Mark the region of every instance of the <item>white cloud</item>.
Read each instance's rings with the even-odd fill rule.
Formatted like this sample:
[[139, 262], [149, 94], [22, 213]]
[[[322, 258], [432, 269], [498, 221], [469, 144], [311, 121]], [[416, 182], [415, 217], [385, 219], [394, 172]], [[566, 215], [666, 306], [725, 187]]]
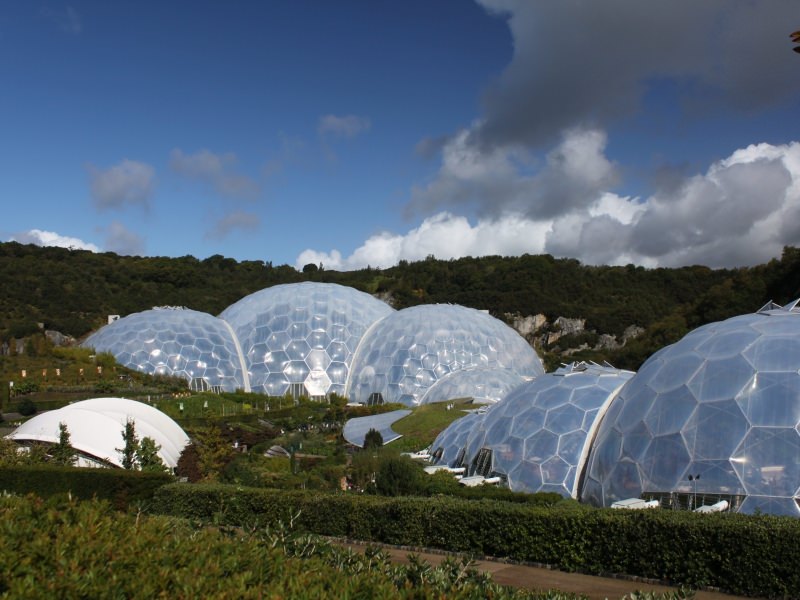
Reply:
[[550, 218], [576, 210], [585, 209], [617, 181], [617, 167], [605, 156], [606, 134], [598, 130], [573, 129], [565, 132], [559, 144], [547, 154], [543, 165], [537, 165], [532, 155], [520, 145], [498, 146], [487, 148], [469, 143], [470, 130], [463, 130], [445, 144], [442, 151], [442, 166], [432, 182], [423, 188], [415, 188], [412, 192], [411, 210], [425, 212], [447, 206], [474, 206], [479, 214], [497, 217], [507, 213], [516, 213], [535, 219]]
[[257, 230], [260, 224], [260, 219], [258, 215], [242, 211], [235, 211], [226, 215], [217, 221], [211, 229], [206, 234], [204, 238], [214, 240], [220, 240], [226, 238], [233, 232], [237, 230], [251, 232]]
[[203, 182], [209, 185], [218, 193], [224, 196], [247, 197], [253, 197], [259, 193], [259, 185], [252, 179], [234, 171], [238, 160], [234, 153], [216, 154], [204, 149], [192, 154], [186, 154], [180, 149], [176, 148], [172, 150], [170, 158], [170, 168], [175, 172], [187, 178]]
[[39, 246], [51, 246], [74, 249], [88, 250], [94, 252], [100, 252], [100, 250], [96, 245], [77, 238], [62, 235], [55, 232], [47, 231], [35, 229], [15, 234], [7, 241], [15, 241], [24, 244], [33, 244]]
[[127, 205], [139, 205], [146, 208], [155, 186], [155, 171], [153, 167], [145, 163], [124, 159], [119, 164], [103, 170], [89, 164], [87, 168], [90, 178], [90, 189], [95, 206], [101, 210], [111, 208], [123, 208]]
[[299, 268], [308, 263], [323, 263], [326, 268], [337, 270], [351, 270], [370, 266], [384, 268], [394, 265], [400, 260], [421, 260], [431, 255], [441, 259], [455, 258], [464, 256], [505, 255], [542, 252], [545, 238], [549, 224], [535, 222], [510, 215], [497, 220], [482, 220], [472, 226], [465, 217], [443, 212], [422, 221], [420, 226], [403, 235], [393, 234], [386, 232], [375, 235], [368, 239], [348, 257], [343, 257], [339, 251], [322, 252], [309, 249], [301, 253], [295, 262]]
[[[384, 232], [370, 237], [349, 256], [344, 257], [338, 249], [326, 252], [309, 249], [299, 255], [295, 264], [320, 263], [337, 270], [392, 266], [400, 260], [420, 260], [431, 254], [441, 259], [471, 256], [548, 253], [561, 257], [574, 257], [589, 265], [635, 263], [648, 267], [703, 264], [715, 267], [733, 267], [760, 264], [780, 255], [784, 245], [800, 245], [800, 142], [784, 145], [759, 144], [734, 152], [731, 156], [710, 166], [706, 173], [688, 177], [670, 193], [661, 193], [644, 199], [625, 197], [597, 189], [609, 171], [602, 157], [590, 153], [590, 160], [565, 159], [569, 165], [578, 165], [579, 180], [588, 172], [587, 196], [572, 203], [571, 208], [556, 215], [538, 216], [505, 208], [501, 214], [481, 217], [473, 224], [465, 217], [443, 212], [423, 220], [420, 226], [402, 234]], [[466, 160], [458, 165], [467, 176], [485, 175]], [[567, 170], [563, 164], [552, 172]]]
[[140, 256], [144, 255], [145, 246], [144, 241], [141, 236], [127, 229], [122, 223], [116, 221], [111, 223], [105, 231], [106, 236], [105, 241], [106, 250], [120, 255], [135, 256]]
[[353, 115], [339, 116], [329, 114], [321, 117], [318, 126], [318, 131], [320, 135], [328, 135], [351, 138], [361, 133], [369, 130], [371, 126], [371, 120], [366, 117]]

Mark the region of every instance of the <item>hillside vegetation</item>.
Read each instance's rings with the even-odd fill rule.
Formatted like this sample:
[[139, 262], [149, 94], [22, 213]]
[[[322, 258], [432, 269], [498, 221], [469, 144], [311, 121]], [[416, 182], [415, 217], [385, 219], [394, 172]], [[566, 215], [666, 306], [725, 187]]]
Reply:
[[780, 260], [749, 268], [714, 270], [700, 266], [671, 269], [647, 269], [630, 265], [622, 267], [589, 267], [571, 259], [556, 259], [549, 255], [512, 257], [495, 256], [444, 261], [431, 258], [415, 262], [402, 261], [393, 268], [338, 272], [308, 264], [301, 272], [287, 265], [273, 266], [270, 261], [237, 261], [217, 255], [201, 260], [194, 258], [136, 257], [0, 242], [0, 345], [32, 335], [42, 327], [79, 338], [105, 323], [108, 314], [125, 315], [160, 305], [182, 306], [215, 314], [246, 295], [272, 285], [310, 280], [348, 285], [385, 299], [398, 309], [421, 303], [456, 303], [484, 310], [508, 322], [515, 316], [544, 314], [550, 322], [559, 316], [585, 319], [587, 331], [619, 335], [632, 324], [644, 328], [646, 332], [621, 349], [576, 353], [575, 358], [606, 359], [621, 367], [635, 368], [654, 350], [676, 340], [692, 327], [738, 314], [752, 312], [771, 299], [782, 304], [800, 295], [800, 250], [788, 246]]

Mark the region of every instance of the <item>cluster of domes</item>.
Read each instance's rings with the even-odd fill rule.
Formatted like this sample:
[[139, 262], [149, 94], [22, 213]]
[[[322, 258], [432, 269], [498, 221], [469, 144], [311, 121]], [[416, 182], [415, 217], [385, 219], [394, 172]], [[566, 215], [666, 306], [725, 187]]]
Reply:
[[244, 389], [275, 395], [320, 396], [335, 392], [358, 402], [398, 402], [411, 406], [469, 396], [490, 407], [457, 420], [438, 436], [431, 449], [437, 463], [464, 467], [471, 474], [500, 475], [513, 490], [552, 491], [601, 506], [632, 497], [657, 498], [664, 504], [689, 508], [707, 500], [725, 499], [735, 511], [800, 515], [800, 309], [797, 301], [784, 308], [771, 303], [757, 312], [704, 326], [651, 356], [636, 374], [601, 365], [577, 363], [545, 375], [538, 355], [516, 332], [484, 312], [455, 305], [424, 305], [397, 311], [365, 293], [334, 284], [304, 283], [276, 286], [247, 296], [216, 317], [186, 309], [153, 309], [114, 321], [87, 339], [85, 345], [113, 353], [120, 363], [144, 372], [184, 376], [199, 388]]
[[676, 343], [657, 352], [645, 362], [637, 374], [597, 365], [575, 364], [537, 378], [513, 390], [482, 414], [471, 414], [456, 421], [441, 433], [430, 449], [437, 464], [465, 467], [470, 475], [501, 476], [517, 491], [553, 491], [603, 507], [628, 498], [658, 499], [663, 506], [690, 508], [724, 499], [734, 510], [800, 516], [800, 309], [795, 302], [784, 308], [771, 303], [755, 313], [700, 327]]
[[[484, 312], [455, 305], [427, 305], [397, 311], [368, 294], [337, 284], [307, 282], [274, 286], [249, 295], [224, 310], [218, 317], [183, 308], [156, 308], [115, 320], [86, 339], [85, 346], [113, 354], [121, 364], [147, 373], [175, 375], [189, 379], [194, 389], [218, 388], [225, 391], [240, 389], [268, 394], [318, 397], [333, 393], [346, 395], [355, 402], [398, 402], [411, 405], [457, 397], [474, 397], [479, 401], [494, 402], [509, 388], [543, 372], [541, 360], [523, 338], [508, 326]], [[467, 375], [474, 369], [481, 369], [481, 374]]]

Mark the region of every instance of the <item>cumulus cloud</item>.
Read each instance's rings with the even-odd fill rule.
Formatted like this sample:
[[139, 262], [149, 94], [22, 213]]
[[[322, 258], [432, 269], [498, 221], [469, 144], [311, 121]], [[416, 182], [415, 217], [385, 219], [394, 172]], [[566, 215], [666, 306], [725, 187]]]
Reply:
[[[477, 0], [489, 12], [507, 19], [514, 45], [512, 61], [484, 95], [485, 117], [471, 132], [471, 143], [491, 146], [521, 143], [534, 145], [551, 144], [564, 129], [578, 126], [607, 128], [616, 119], [634, 113], [654, 80], [670, 80], [677, 84], [683, 102], [696, 108], [719, 110], [721, 102], [728, 108], [754, 109], [795, 96], [800, 89], [794, 58], [786, 49], [786, 24], [796, 19], [796, 3], [792, 0], [764, 0], [754, 3], [717, 0], [644, 3], [637, 0], [605, 0], [601, 2], [531, 2], [527, 0]], [[701, 106], [710, 93], [715, 104]]]
[[259, 186], [255, 180], [234, 171], [238, 162], [236, 155], [232, 153], [216, 154], [206, 149], [201, 150], [193, 154], [186, 154], [180, 149], [176, 148], [172, 150], [170, 157], [170, 168], [176, 173], [187, 178], [205, 183], [210, 186], [218, 193], [224, 196], [239, 197], [252, 197], [258, 194]]
[[442, 152], [442, 165], [434, 180], [426, 186], [412, 189], [411, 211], [426, 211], [446, 206], [471, 205], [483, 216], [497, 216], [507, 213], [513, 213], [536, 219], [553, 217], [578, 209], [584, 209], [617, 182], [617, 167], [605, 156], [606, 134], [598, 130], [573, 129], [565, 132], [559, 144], [547, 154], [544, 164], [538, 168], [532, 154], [521, 145], [499, 146], [487, 150], [469, 143], [470, 130], [463, 130], [444, 145]]
[[24, 244], [33, 244], [39, 246], [51, 246], [74, 249], [88, 250], [94, 252], [100, 252], [99, 248], [93, 244], [74, 237], [65, 236], [54, 232], [37, 229], [32, 229], [27, 231], [18, 233], [10, 237], [8, 241], [15, 241]]
[[227, 237], [235, 230], [252, 232], [258, 229], [260, 222], [259, 216], [255, 214], [241, 211], [235, 211], [226, 215], [215, 223], [215, 224], [205, 235], [205, 239], [216, 240], [220, 240]]
[[138, 205], [146, 208], [155, 186], [155, 171], [153, 167], [145, 163], [125, 159], [118, 164], [107, 169], [101, 169], [89, 164], [87, 168], [90, 178], [90, 190], [95, 207], [101, 210], [113, 208], [123, 208], [127, 205]]
[[327, 136], [325, 135], [351, 138], [361, 133], [369, 130], [371, 126], [371, 120], [367, 117], [352, 115], [340, 116], [329, 114], [321, 117], [318, 126], [318, 131], [320, 135]]
[[296, 260], [297, 267], [310, 263], [322, 263], [328, 268], [336, 270], [350, 270], [370, 266], [384, 268], [394, 265], [400, 260], [421, 260], [430, 255], [444, 259], [466, 256], [476, 256], [500, 254], [509, 255], [543, 251], [547, 225], [509, 215], [496, 220], [482, 220], [473, 226], [465, 217], [443, 212], [424, 220], [420, 226], [403, 235], [382, 232], [369, 238], [348, 257], [343, 257], [339, 251], [323, 252], [308, 250], [301, 253]]
[[[784, 245], [800, 245], [800, 141], [785, 145], [758, 144], [736, 151], [729, 157], [715, 163], [704, 173], [685, 178], [681, 184], [646, 198], [625, 197], [590, 186], [588, 198], [557, 214], [506, 211], [499, 214], [479, 217], [474, 224], [464, 217], [446, 211], [424, 219], [420, 226], [404, 234], [381, 233], [371, 237], [346, 258], [337, 249], [326, 252], [309, 249], [299, 255], [295, 265], [321, 262], [331, 269], [350, 270], [367, 266], [388, 267], [402, 259], [420, 260], [431, 254], [441, 259], [498, 254], [509, 255], [548, 253], [561, 257], [574, 257], [586, 264], [638, 264], [646, 266], [676, 266], [703, 264], [715, 267], [733, 267], [760, 264], [780, 254]], [[603, 181], [607, 168], [586, 167], [586, 161], [570, 159], [573, 163], [585, 166], [592, 182]], [[588, 164], [603, 164], [596, 155]]]
[[122, 223], [116, 221], [111, 223], [105, 231], [105, 242], [106, 250], [120, 255], [135, 256], [140, 256], [144, 255], [145, 247], [144, 241], [141, 236], [127, 229]]

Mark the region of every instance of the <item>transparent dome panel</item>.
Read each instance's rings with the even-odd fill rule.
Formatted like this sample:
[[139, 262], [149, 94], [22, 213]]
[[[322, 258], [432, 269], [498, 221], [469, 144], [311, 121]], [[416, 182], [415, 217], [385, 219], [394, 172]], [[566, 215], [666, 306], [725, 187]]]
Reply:
[[[616, 498], [638, 496], [643, 492], [687, 492], [695, 487], [707, 494], [729, 494], [744, 498], [741, 512], [760, 510], [777, 514], [797, 513], [794, 498], [800, 488], [800, 379], [800, 313], [778, 308], [749, 315], [744, 315], [702, 327], [652, 356], [618, 395], [602, 421], [588, 461], [582, 500], [606, 506]], [[638, 479], [631, 479], [632, 469], [617, 467], [620, 460], [635, 467]], [[701, 476], [689, 484], [688, 475]]]
[[203, 379], [210, 386], [219, 386], [227, 392], [246, 387], [240, 359], [233, 336], [222, 321], [208, 314], [188, 309], [164, 307], [132, 314], [108, 324], [87, 338], [83, 345], [99, 352], [109, 352], [124, 366], [147, 373], [182, 377], [190, 382], [194, 379]]
[[[363, 341], [353, 361], [353, 372], [347, 392], [350, 399], [357, 402], [365, 402], [373, 393], [381, 393], [387, 402], [401, 402], [413, 405], [421, 404], [426, 394], [450, 373], [485, 368], [490, 364], [485, 350], [491, 348], [491, 368], [509, 371], [520, 377], [534, 377], [543, 373], [541, 361], [529, 344], [511, 328], [484, 312], [456, 305], [421, 305], [393, 313], [375, 324]], [[360, 371], [367, 368], [388, 375], [389, 386], [381, 389], [375, 388], [373, 383], [358, 376]], [[402, 367], [403, 377], [411, 377], [417, 385], [403, 385], [399, 374]], [[466, 378], [460, 385], [459, 393], [465, 396], [475, 396], [467, 390]], [[437, 392], [431, 399], [444, 397], [444, 392]], [[474, 382], [481, 383], [479, 376]]]
[[[268, 393], [285, 393], [289, 383], [302, 384], [307, 393], [316, 396], [332, 392], [341, 393], [349, 373], [354, 353], [365, 331], [377, 321], [394, 312], [392, 308], [370, 295], [348, 287], [328, 283], [305, 282], [296, 284], [277, 285], [249, 295], [229, 307], [220, 315], [235, 331], [247, 361], [247, 367], [251, 374], [251, 385], [254, 389]], [[267, 360], [267, 351], [285, 353], [289, 360]], [[326, 371], [332, 363], [338, 365], [330, 372]], [[281, 378], [271, 377], [279, 373]]]

